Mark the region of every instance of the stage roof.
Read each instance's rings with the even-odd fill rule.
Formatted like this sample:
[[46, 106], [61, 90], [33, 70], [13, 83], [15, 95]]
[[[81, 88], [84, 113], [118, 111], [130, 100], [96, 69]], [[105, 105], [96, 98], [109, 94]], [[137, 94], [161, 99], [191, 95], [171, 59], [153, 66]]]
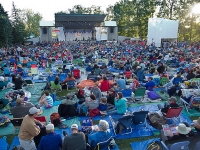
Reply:
[[101, 24], [104, 20], [106, 16], [107, 15], [101, 14], [55, 14], [55, 26], [58, 27], [64, 27], [66, 29], [92, 29], [92, 28], [100, 26]]

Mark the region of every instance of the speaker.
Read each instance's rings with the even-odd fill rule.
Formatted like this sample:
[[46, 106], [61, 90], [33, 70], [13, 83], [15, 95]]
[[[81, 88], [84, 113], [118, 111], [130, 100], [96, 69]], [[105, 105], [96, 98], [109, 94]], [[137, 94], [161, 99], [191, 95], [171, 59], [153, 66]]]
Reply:
[[43, 28], [43, 34], [47, 34], [47, 28]]
[[114, 31], [114, 27], [111, 27], [110, 29], [110, 33], [113, 33]]

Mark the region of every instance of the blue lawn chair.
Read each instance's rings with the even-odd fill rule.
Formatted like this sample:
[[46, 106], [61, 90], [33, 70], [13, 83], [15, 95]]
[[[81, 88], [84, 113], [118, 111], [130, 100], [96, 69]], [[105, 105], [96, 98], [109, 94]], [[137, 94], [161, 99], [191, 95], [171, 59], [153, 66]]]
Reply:
[[132, 89], [126, 89], [118, 91], [122, 93], [124, 98], [131, 98], [132, 94]]
[[48, 81], [49, 82], [54, 81], [56, 77], [55, 75], [51, 75], [53, 76], [49, 76], [47, 77]]
[[146, 127], [147, 127], [147, 123], [146, 119], [148, 114], [148, 111], [138, 111], [140, 112], [135, 112], [133, 113], [134, 119], [133, 117], [133, 122], [135, 125], [140, 124], [144, 124], [145, 126]]
[[62, 82], [67, 78], [67, 74], [63, 73], [59, 75], [60, 81], [61, 82]]
[[163, 141], [161, 141], [161, 143], [165, 150], [189, 150], [189, 147], [188, 147], [190, 143], [189, 141], [185, 141], [172, 144], [169, 148], [167, 147]]
[[174, 86], [175, 84], [178, 85], [180, 83], [182, 83], [183, 79], [181, 78], [174, 78], [173, 82]]
[[67, 81], [67, 90], [75, 88], [75, 82], [73, 81]]

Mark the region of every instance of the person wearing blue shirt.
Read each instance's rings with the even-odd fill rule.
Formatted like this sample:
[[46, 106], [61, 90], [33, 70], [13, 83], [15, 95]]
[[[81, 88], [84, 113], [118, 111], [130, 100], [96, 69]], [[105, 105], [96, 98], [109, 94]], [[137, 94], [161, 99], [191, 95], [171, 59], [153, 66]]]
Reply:
[[58, 150], [62, 149], [62, 139], [60, 134], [56, 134], [54, 131], [54, 125], [50, 123], [50, 125], [49, 123], [46, 127], [47, 135], [43, 136], [40, 141], [38, 148], [38, 150]]
[[116, 81], [117, 84], [120, 90], [125, 89], [126, 89], [126, 83], [125, 79], [121, 79], [119, 75], [118, 78]]
[[89, 135], [88, 138], [88, 142], [92, 148], [95, 148], [99, 142], [102, 142], [108, 140], [111, 136], [111, 135], [108, 122], [105, 120], [100, 120], [99, 123], [99, 127], [97, 126], [93, 126], [93, 130], [92, 131]]
[[149, 76], [148, 81], [145, 85], [146, 89], [150, 91], [153, 91], [154, 86], [156, 85], [155, 82], [154, 82], [152, 77], [150, 77]]

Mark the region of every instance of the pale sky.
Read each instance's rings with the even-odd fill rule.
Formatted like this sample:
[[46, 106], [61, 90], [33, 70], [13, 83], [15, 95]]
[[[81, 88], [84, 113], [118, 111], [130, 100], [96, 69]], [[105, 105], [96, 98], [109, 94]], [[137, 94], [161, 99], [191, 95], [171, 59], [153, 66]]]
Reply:
[[72, 8], [75, 5], [81, 5], [84, 7], [89, 7], [93, 5], [100, 6], [102, 6], [102, 10], [105, 11], [108, 6], [109, 5], [113, 5], [117, 2], [120, 0], [117, 0], [0, 0], [0, 2], [3, 6], [5, 10], [9, 12], [10, 15], [11, 13], [12, 5], [12, 1], [14, 1], [15, 4], [17, 8], [24, 9], [31, 9], [35, 12], [39, 12], [43, 16], [43, 20], [48, 21], [54, 21], [54, 14], [55, 12], [68, 10], [68, 8]]

